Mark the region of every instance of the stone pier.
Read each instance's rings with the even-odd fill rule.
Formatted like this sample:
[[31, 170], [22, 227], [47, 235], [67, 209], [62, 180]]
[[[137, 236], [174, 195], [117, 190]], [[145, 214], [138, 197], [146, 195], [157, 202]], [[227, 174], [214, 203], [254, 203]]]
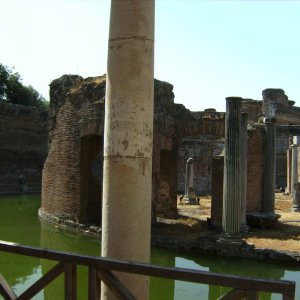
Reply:
[[265, 151], [264, 155], [265, 159], [264, 170], [264, 193], [262, 207], [262, 213], [274, 214], [275, 202], [275, 172], [276, 168], [275, 164], [276, 160], [276, 127], [275, 129], [276, 117], [264, 117], [265, 131], [265, 148], [264, 146]]
[[219, 239], [219, 243], [241, 243], [240, 228], [241, 204], [241, 194], [240, 190], [241, 178], [240, 170], [241, 172], [240, 135], [241, 113], [240, 111], [242, 98], [236, 97], [228, 97], [226, 100], [225, 134], [225, 149], [224, 172], [223, 195], [223, 211], [222, 222], [223, 232]]
[[[133, 0], [127, 1], [111, 0], [111, 7], [106, 90], [105, 111], [103, 197], [102, 240], [102, 256], [133, 261], [150, 262], [151, 199], [153, 119], [154, 67], [154, 0]], [[149, 277], [117, 272], [115, 273], [122, 283], [129, 289], [136, 299], [149, 299]], [[101, 288], [101, 300], [112, 300], [117, 299], [104, 283]]]
[[291, 194], [294, 195], [294, 184], [298, 182], [298, 164], [299, 140], [300, 137], [296, 136], [293, 137], [293, 142], [291, 146], [292, 155], [291, 164]]
[[300, 182], [296, 182], [295, 184], [294, 182], [294, 187], [293, 202], [293, 206], [292, 210], [295, 212], [300, 212]]
[[240, 175], [241, 184], [240, 182], [241, 202], [241, 232], [247, 232], [249, 228], [247, 224], [246, 218], [247, 200], [247, 145], [248, 147], [247, 138], [247, 114], [242, 112], [241, 117], [240, 138], [240, 153], [241, 157], [240, 160], [241, 164], [240, 165], [241, 169], [240, 171], [241, 177]]
[[290, 145], [289, 148], [287, 151], [287, 187], [286, 185], [285, 193], [290, 194], [291, 194], [291, 170], [292, 154], [292, 150]]
[[186, 168], [185, 187], [185, 195], [183, 199], [183, 203], [188, 204], [196, 204], [196, 197], [194, 187], [194, 177], [193, 164], [193, 160], [194, 159], [190, 158], [186, 161]]

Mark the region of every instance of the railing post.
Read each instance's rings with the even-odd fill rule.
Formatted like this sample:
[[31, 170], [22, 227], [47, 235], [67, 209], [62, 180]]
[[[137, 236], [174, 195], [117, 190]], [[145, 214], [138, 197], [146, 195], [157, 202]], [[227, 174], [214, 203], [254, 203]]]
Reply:
[[88, 300], [99, 300], [100, 298], [100, 281], [98, 278], [97, 271], [95, 267], [89, 266], [88, 282]]
[[288, 295], [283, 294], [282, 299], [285, 300], [293, 300], [296, 298], [294, 296]]
[[252, 290], [248, 290], [246, 293], [246, 300], [258, 300], [259, 298], [259, 292], [257, 291]]
[[76, 266], [75, 264], [67, 263], [65, 265], [65, 300], [77, 300], [77, 271]]

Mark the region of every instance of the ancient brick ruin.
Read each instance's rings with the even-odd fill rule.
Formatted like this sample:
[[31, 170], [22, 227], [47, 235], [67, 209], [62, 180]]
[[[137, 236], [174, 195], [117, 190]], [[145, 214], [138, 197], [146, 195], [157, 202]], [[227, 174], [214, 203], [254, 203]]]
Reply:
[[[51, 102], [49, 111], [15, 105], [1, 103], [1, 128], [0, 132], [2, 143], [0, 153], [1, 159], [0, 192], [5, 193], [22, 192], [19, 176], [23, 174], [29, 191], [40, 191], [41, 172], [47, 153], [47, 131], [49, 154], [44, 166], [42, 204], [43, 211], [52, 215], [82, 222], [100, 224], [101, 216], [102, 178], [103, 125], [104, 118], [105, 76], [84, 79], [79, 76], [65, 75], [51, 83]], [[219, 157], [224, 147], [224, 113], [217, 112], [213, 109], [208, 109], [203, 112], [191, 112], [182, 105], [174, 103], [173, 85], [155, 80], [154, 144], [153, 153], [153, 183], [152, 194], [154, 215], [163, 217], [177, 215], [177, 193], [184, 193], [185, 171], [185, 163], [189, 157], [193, 157], [194, 171], [194, 186], [197, 196], [212, 194], [214, 204], [212, 208], [212, 219], [219, 223], [222, 215], [222, 205], [223, 163]], [[294, 101], [289, 101], [282, 90], [275, 90], [275, 93], [266, 94], [270, 97], [263, 101], [243, 99], [241, 110], [247, 112], [249, 123], [248, 127], [247, 200], [247, 212], [260, 211], [262, 207], [264, 174], [264, 145], [265, 133], [261, 118], [267, 109], [276, 115], [277, 134], [276, 139], [276, 187], [287, 187], [287, 192], [291, 192], [291, 177], [292, 155], [293, 135], [299, 135], [296, 127], [300, 122], [300, 109], [294, 106]], [[290, 166], [287, 172], [287, 162]]]

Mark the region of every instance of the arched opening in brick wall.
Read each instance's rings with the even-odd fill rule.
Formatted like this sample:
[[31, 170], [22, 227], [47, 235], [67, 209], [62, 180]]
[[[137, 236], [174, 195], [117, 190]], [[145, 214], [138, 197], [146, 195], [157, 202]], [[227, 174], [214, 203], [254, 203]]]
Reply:
[[97, 225], [101, 225], [102, 205], [102, 194], [103, 162], [103, 140], [102, 136], [96, 135], [89, 135], [81, 137], [80, 166], [80, 222], [85, 223], [91, 223]]
[[158, 200], [156, 206], [156, 215], [168, 216], [170, 214], [177, 212], [177, 154], [172, 151], [164, 150], [160, 150], [160, 170], [159, 183]]

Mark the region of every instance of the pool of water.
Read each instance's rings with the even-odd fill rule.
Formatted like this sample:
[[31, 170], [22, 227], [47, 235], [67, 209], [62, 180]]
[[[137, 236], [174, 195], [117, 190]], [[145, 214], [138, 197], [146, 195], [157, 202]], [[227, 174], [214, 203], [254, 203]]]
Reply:
[[[91, 255], [100, 255], [100, 243], [98, 239], [81, 235], [40, 222], [37, 215], [37, 211], [40, 206], [40, 195], [19, 195], [17, 196], [0, 196], [0, 240], [10, 241], [22, 244]], [[286, 267], [282, 265], [266, 262], [231, 258], [231, 259], [204, 255], [200, 253], [186, 253], [153, 248], [151, 256], [151, 263], [166, 266], [174, 266], [214, 272], [244, 275], [263, 278], [292, 280], [296, 281], [296, 299], [300, 299], [300, 268]], [[38, 259], [4, 253], [0, 253], [0, 271], [18, 295], [23, 291], [53, 266], [53, 262], [42, 259]], [[211, 286], [156, 278], [151, 278], [150, 285], [150, 300], [166, 300], [217, 299], [227, 290], [223, 287]], [[36, 296], [34, 300], [53, 299], [58, 300], [63, 299], [63, 280], [61, 278], [54, 281], [42, 292]], [[86, 299], [87, 291], [87, 272], [86, 268], [80, 268], [78, 274], [78, 281], [80, 285], [78, 299]], [[269, 300], [281, 299], [281, 296], [275, 294], [271, 295], [263, 293], [260, 299]]]

